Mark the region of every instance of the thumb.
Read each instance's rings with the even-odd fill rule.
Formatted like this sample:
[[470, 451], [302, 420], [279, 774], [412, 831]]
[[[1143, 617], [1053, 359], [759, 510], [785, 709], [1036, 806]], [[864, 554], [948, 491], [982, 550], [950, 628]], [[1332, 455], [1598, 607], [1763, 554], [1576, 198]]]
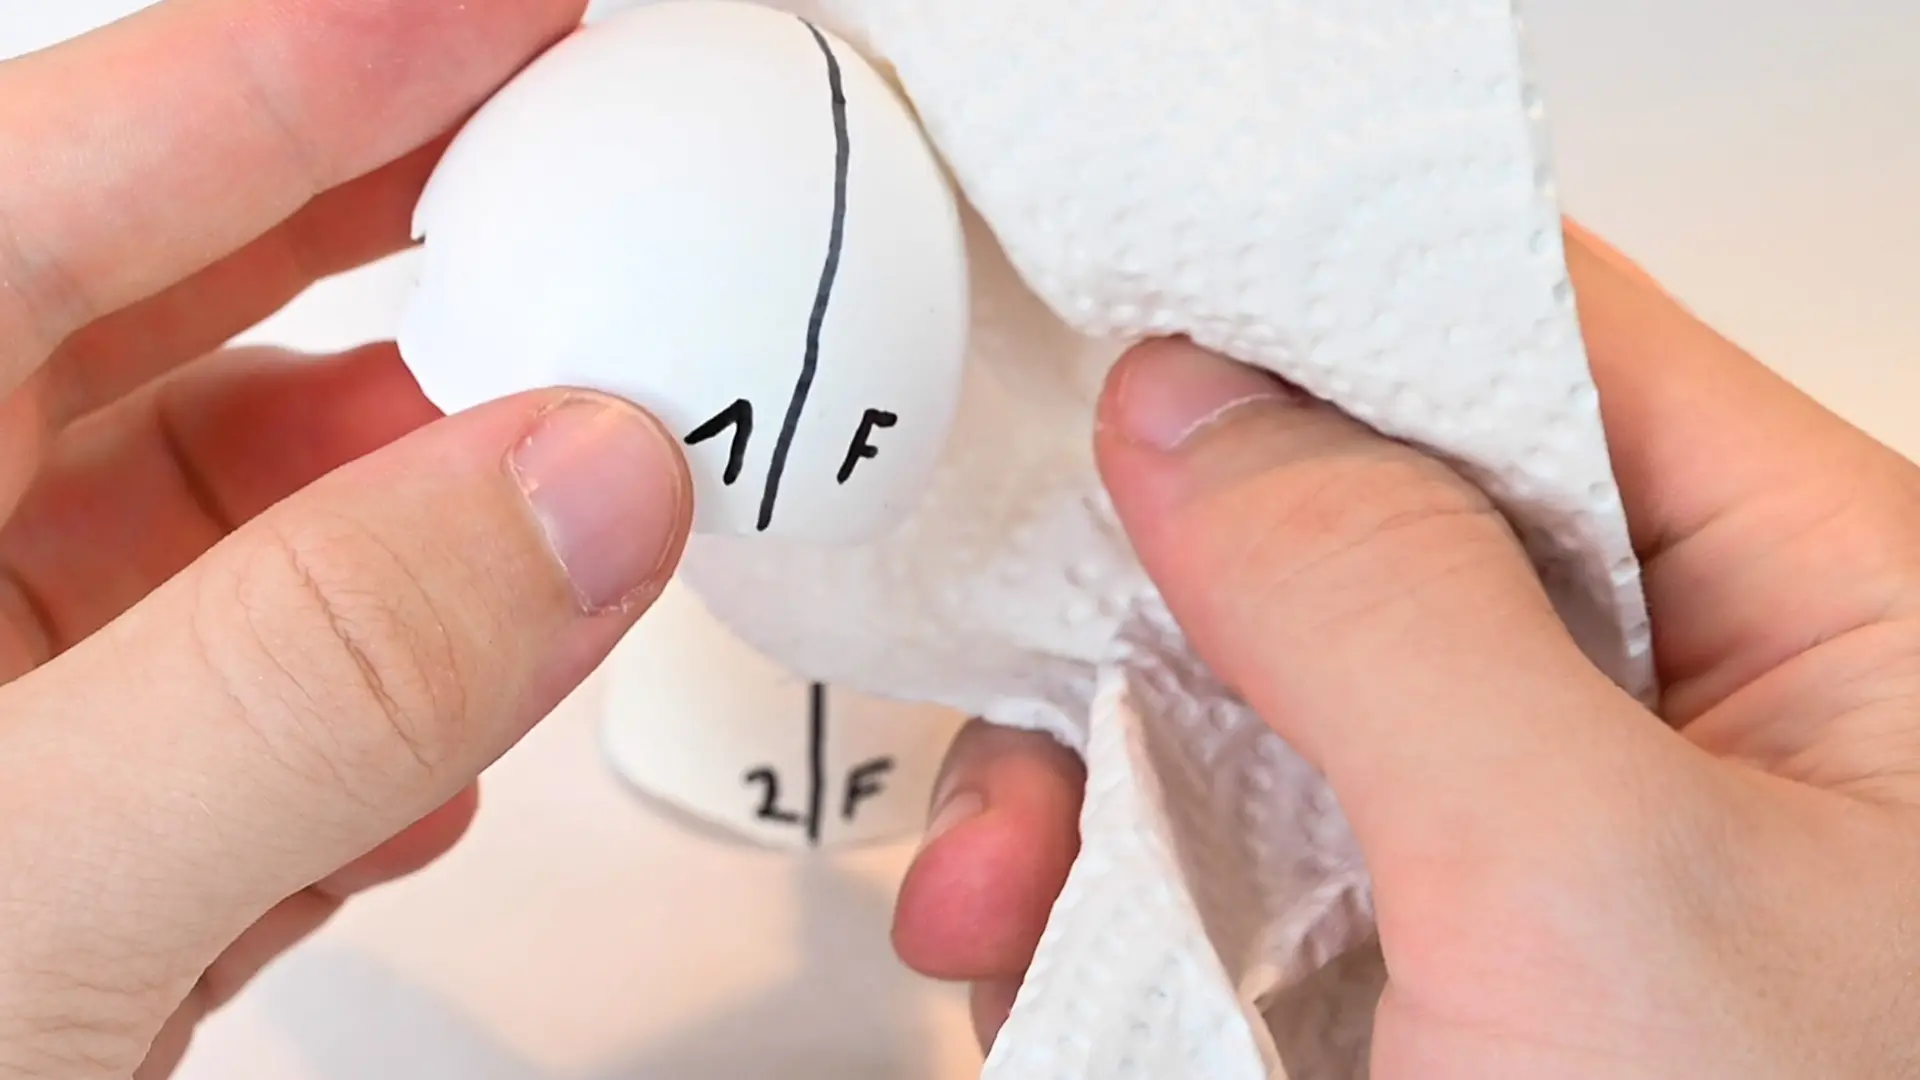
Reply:
[[675, 442], [640, 410], [599, 396], [556, 391], [514, 397], [436, 422], [334, 473], [248, 523], [109, 627], [0, 694], [0, 860], [9, 878], [0, 893], [0, 972], [41, 972], [151, 998], [164, 1017], [207, 963], [274, 904], [352, 862], [457, 794], [576, 687], [661, 590], [685, 543], [692, 488]]
[[1521, 809], [1531, 816], [1563, 814], [1594, 828], [1593, 806], [1646, 783], [1645, 754], [1669, 733], [1587, 661], [1557, 617], [1514, 532], [1481, 492], [1439, 462], [1383, 437], [1263, 373], [1177, 340], [1134, 349], [1114, 370], [1103, 402], [1098, 448], [1103, 476], [1140, 557], [1192, 642], [1214, 670], [1328, 778], [1385, 888], [1401, 858], [1448, 857]]

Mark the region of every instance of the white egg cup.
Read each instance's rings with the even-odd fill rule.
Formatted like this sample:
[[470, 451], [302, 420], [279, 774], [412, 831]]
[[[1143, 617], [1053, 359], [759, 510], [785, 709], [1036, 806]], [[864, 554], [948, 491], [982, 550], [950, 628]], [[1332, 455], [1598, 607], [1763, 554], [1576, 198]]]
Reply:
[[734, 838], [768, 847], [799, 851], [840, 849], [911, 839], [922, 832], [941, 762], [964, 717], [949, 710], [887, 701], [797, 678], [741, 643], [705, 611], [692, 591], [673, 585], [606, 664], [602, 744], [609, 763], [637, 792]]

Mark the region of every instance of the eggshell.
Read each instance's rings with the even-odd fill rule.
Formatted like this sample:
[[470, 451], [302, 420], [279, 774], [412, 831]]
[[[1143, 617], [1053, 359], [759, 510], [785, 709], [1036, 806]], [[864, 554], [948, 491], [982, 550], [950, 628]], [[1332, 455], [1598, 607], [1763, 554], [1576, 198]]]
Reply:
[[688, 0], [622, 11], [575, 33], [536, 60], [478, 111], [453, 142], [422, 197], [415, 230], [424, 240], [420, 278], [403, 317], [400, 350], [428, 398], [448, 413], [536, 387], [567, 385], [606, 391], [648, 407], [684, 440], [695, 481], [696, 531], [849, 544], [882, 534], [909, 511], [939, 460], [957, 409], [969, 318], [966, 255], [955, 193], [907, 104], [871, 65], [843, 41], [797, 17], [755, 4]]

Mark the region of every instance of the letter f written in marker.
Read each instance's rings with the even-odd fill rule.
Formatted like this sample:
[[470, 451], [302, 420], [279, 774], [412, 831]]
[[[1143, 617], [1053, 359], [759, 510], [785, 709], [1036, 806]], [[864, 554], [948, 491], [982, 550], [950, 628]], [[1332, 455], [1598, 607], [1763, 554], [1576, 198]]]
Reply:
[[896, 414], [880, 409], [867, 409], [863, 417], [837, 476], [837, 482], [843, 485], [849, 480], [860, 461], [877, 457], [878, 449], [869, 441], [876, 430], [891, 428], [897, 424], [898, 418]]

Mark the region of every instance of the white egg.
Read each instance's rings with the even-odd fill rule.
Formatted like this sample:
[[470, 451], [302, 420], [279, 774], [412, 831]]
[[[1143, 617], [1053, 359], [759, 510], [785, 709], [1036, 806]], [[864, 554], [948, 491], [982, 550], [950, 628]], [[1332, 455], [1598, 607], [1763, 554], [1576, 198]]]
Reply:
[[694, 476], [697, 532], [858, 543], [884, 533], [910, 511], [942, 455], [958, 404], [969, 321], [967, 256], [955, 193], [907, 104], [870, 64], [840, 39], [795, 16], [756, 4], [687, 0], [629, 9], [578, 31], [536, 60], [486, 104], [458, 134], [428, 186], [415, 220], [425, 251], [400, 332], [400, 350], [430, 400], [449, 413], [532, 388], [563, 385], [607, 391], [649, 408], [684, 439]]

